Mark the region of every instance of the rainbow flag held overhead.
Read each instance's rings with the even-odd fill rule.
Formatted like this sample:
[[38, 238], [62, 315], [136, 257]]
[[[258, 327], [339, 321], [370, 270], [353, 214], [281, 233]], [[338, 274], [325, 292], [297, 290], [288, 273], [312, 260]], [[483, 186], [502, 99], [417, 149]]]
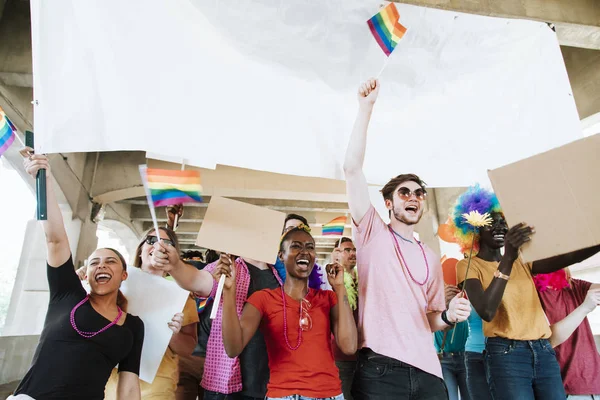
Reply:
[[407, 28], [400, 24], [399, 21], [400, 15], [394, 3], [391, 3], [381, 9], [382, 10], [368, 20], [367, 23], [375, 39], [388, 58], [405, 33]]
[[7, 150], [14, 141], [16, 137], [16, 128], [8, 118], [2, 109], [0, 107], [0, 157]]
[[147, 184], [151, 199], [155, 207], [194, 202], [202, 202], [201, 192], [202, 190], [201, 184], [200, 175], [199, 171], [185, 170], [170, 170], [147, 168]]
[[322, 235], [338, 235], [342, 237], [347, 219], [347, 216], [341, 216], [334, 219], [328, 223], [323, 225], [322, 230]]

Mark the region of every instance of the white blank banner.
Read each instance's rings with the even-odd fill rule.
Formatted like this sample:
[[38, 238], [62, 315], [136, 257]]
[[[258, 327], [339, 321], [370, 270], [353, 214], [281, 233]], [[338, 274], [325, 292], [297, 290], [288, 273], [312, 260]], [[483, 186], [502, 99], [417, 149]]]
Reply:
[[[365, 22], [378, 8], [380, 1], [350, 0], [280, 2], [276, 1], [136, 0], [121, 2], [114, 0], [32, 0], [32, 31], [34, 55], [35, 127], [38, 152], [139, 150], [186, 159], [192, 165], [211, 168], [221, 164], [289, 174], [343, 179], [342, 160], [357, 108], [356, 93], [359, 82], [378, 73], [385, 60]], [[486, 17], [398, 4], [402, 24], [409, 28], [381, 77], [382, 87], [371, 124], [365, 166], [368, 181], [377, 185], [402, 172], [417, 172], [432, 186], [462, 186], [487, 181], [486, 171], [581, 138], [581, 128], [560, 49], [555, 34], [545, 23]]]

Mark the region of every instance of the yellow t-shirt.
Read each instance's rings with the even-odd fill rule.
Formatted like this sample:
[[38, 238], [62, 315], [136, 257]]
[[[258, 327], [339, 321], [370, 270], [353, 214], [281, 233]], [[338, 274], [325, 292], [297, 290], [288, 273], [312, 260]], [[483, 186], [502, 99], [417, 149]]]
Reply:
[[[529, 340], [546, 339], [551, 336], [550, 326], [542, 307], [531, 275], [531, 264], [524, 264], [519, 257], [514, 264], [501, 301], [494, 319], [490, 322], [483, 321], [484, 337], [498, 337], [516, 340]], [[494, 272], [498, 269], [499, 262], [489, 262], [473, 256], [467, 279], [478, 279], [481, 283], [484, 290], [488, 288], [494, 278]], [[463, 259], [457, 265], [457, 283], [463, 283], [465, 277], [468, 259]]]
[[[179, 377], [178, 370], [178, 356], [168, 346], [157, 372], [156, 376], [152, 384], [140, 380], [141, 396], [144, 400], [150, 399], [175, 400], [175, 393]], [[184, 316], [183, 320], [182, 327], [199, 321], [195, 299], [190, 295], [184, 307], [183, 312]], [[116, 400], [118, 377], [117, 369], [114, 368], [105, 388], [105, 400]]]

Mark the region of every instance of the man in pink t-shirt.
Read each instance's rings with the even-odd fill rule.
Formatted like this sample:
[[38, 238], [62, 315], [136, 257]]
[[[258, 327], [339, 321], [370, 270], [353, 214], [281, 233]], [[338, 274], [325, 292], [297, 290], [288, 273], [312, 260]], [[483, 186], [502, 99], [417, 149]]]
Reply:
[[[414, 227], [422, 216], [426, 194], [424, 183], [414, 174], [399, 175], [386, 184], [382, 192], [392, 222], [387, 226], [370, 203], [367, 181], [362, 170], [366, 145], [367, 129], [380, 84], [373, 79], [360, 86], [358, 95], [359, 110], [347, 150], [344, 168], [347, 186], [348, 201], [354, 224], [354, 243], [357, 249], [359, 308], [359, 342], [358, 365], [353, 384], [352, 393], [355, 400], [370, 399], [447, 399], [446, 389], [442, 379], [441, 367], [431, 338], [432, 333], [449, 327], [468, 318], [470, 311], [470, 303], [459, 295], [451, 301], [447, 311], [445, 305], [443, 275], [438, 255], [414, 238]], [[406, 147], [397, 150], [399, 158], [403, 152], [419, 150], [407, 137]], [[392, 155], [390, 163], [395, 162]]]

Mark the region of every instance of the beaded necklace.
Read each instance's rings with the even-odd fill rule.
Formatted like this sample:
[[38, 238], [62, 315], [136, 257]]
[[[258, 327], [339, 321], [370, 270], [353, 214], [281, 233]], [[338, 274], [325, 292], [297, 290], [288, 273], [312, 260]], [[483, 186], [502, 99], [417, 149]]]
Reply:
[[396, 235], [391, 226], [388, 225], [389, 230], [392, 237], [394, 241], [396, 250], [400, 256], [402, 263], [406, 268], [412, 281], [420, 286], [422, 286], [426, 284], [428, 280], [429, 276], [429, 266], [427, 258], [422, 244], [418, 240], [417, 243], [421, 250], [425, 262], [426, 270], [426, 276], [424, 281], [422, 282], [417, 281], [413, 276], [408, 265], [405, 260], [397, 239]]
[[105, 331], [118, 322], [124, 312], [117, 306], [118, 310], [118, 314], [116, 318], [111, 322], [103, 328], [96, 332], [88, 332], [82, 331], [76, 326], [75, 319], [75, 313], [77, 309], [87, 301], [89, 300], [89, 295], [86, 295], [86, 297], [76, 305], [75, 305], [70, 314], [70, 321], [73, 328], [79, 335], [85, 338], [91, 338]]
[[[281, 289], [283, 304], [284, 332], [284, 336], [285, 342], [288, 348], [293, 351], [298, 349], [300, 347], [302, 340], [302, 325], [301, 321], [302, 317], [302, 303], [305, 299], [301, 299], [299, 305], [299, 317], [298, 340], [296, 346], [291, 346], [288, 339], [287, 328], [287, 318], [286, 303], [285, 294], [283, 286], [281, 286]], [[308, 295], [311, 289], [309, 287], [307, 294]]]

